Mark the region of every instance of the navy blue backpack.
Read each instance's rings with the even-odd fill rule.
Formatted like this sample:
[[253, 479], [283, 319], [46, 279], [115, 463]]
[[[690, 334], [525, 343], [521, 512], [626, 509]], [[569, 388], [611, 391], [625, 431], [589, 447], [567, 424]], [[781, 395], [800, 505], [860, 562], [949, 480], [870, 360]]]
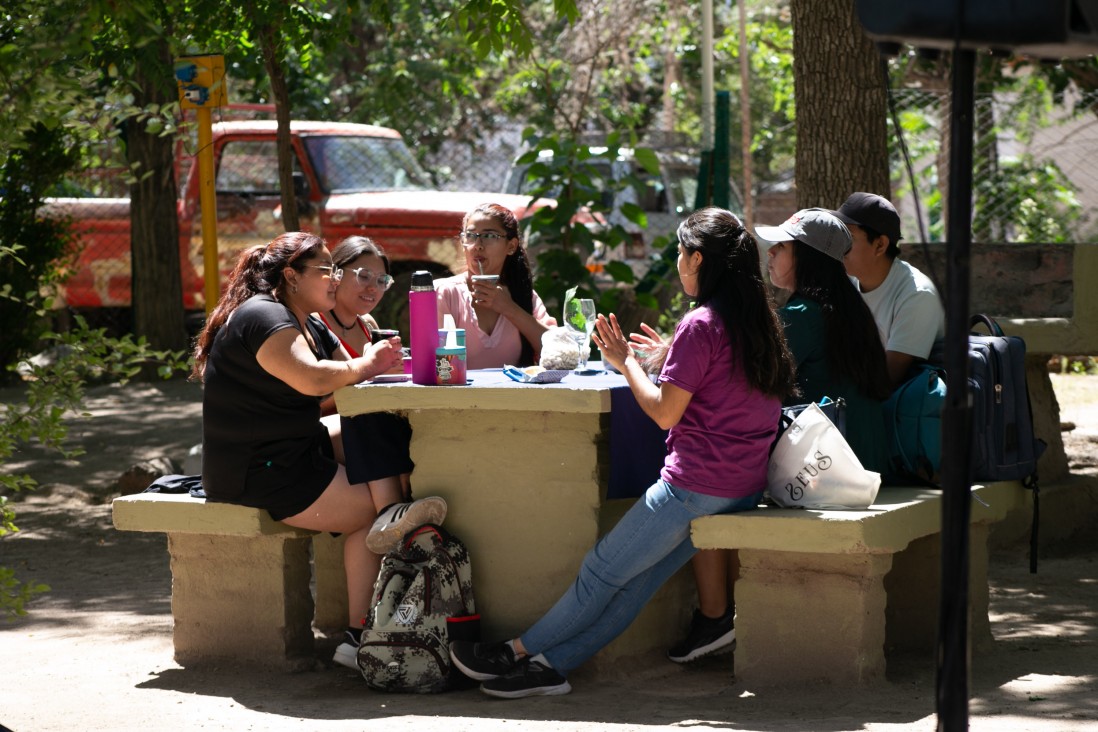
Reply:
[[[1031, 571], [1036, 572], [1037, 531], [1039, 516], [1039, 487], [1037, 477], [1037, 462], [1047, 445], [1035, 436], [1025, 370], [1025, 342], [1019, 337], [1005, 335], [995, 320], [983, 314], [972, 316], [970, 326], [985, 325], [990, 335], [970, 333], [968, 339], [968, 385], [972, 403], [972, 438], [970, 460], [970, 480], [974, 483], [1019, 480], [1033, 493], [1033, 519], [1031, 531]], [[933, 485], [938, 483], [941, 464], [941, 412], [946, 394], [944, 369], [924, 363], [914, 367], [914, 373], [884, 404], [890, 460], [886, 481]]]
[[1045, 443], [1035, 437], [1025, 371], [1025, 344], [1021, 337], [1004, 335], [997, 322], [984, 314], [972, 317], [971, 326], [983, 324], [991, 334], [986, 336], [974, 333], [969, 334], [968, 363], [969, 369], [968, 384], [972, 402], [973, 437], [971, 455], [971, 479], [975, 482], [990, 482], [1008, 480], [1028, 480], [1036, 474], [1037, 462], [1046, 447]]

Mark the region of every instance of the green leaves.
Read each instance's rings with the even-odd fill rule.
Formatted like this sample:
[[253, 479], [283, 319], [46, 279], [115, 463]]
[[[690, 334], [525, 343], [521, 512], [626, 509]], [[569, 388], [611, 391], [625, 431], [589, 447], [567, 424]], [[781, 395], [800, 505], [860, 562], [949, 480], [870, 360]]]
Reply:
[[522, 17], [523, 5], [513, 0], [471, 0], [458, 9], [455, 14], [456, 26], [463, 31], [468, 45], [474, 49], [479, 59], [485, 59], [493, 52], [500, 54], [509, 49], [522, 56], [528, 56], [533, 46], [532, 36]]
[[[4, 567], [0, 567], [0, 619], [9, 620], [26, 615], [25, 605], [34, 595], [49, 591], [50, 587], [44, 584], [35, 582], [21, 583], [16, 577], [13, 571]], [[0, 525], [0, 535], [3, 535], [2, 524]], [[0, 506], [1, 512], [4, 506]]]

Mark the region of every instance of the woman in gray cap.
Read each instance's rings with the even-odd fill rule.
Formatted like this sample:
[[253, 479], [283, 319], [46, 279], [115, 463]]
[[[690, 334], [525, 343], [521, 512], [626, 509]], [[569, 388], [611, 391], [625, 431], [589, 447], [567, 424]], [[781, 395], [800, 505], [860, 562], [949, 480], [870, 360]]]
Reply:
[[[768, 270], [772, 284], [792, 294], [780, 313], [789, 347], [794, 358], [801, 395], [788, 400], [786, 405], [820, 401], [824, 396], [847, 401], [847, 440], [867, 471], [885, 472], [888, 455], [884, 438], [882, 403], [891, 393], [883, 349], [872, 314], [844, 269], [843, 258], [851, 246], [851, 233], [832, 212], [815, 208], [800, 210], [779, 226], [757, 226], [754, 232], [762, 245], [768, 247]], [[734, 606], [730, 601], [731, 553], [727, 550], [698, 551], [692, 561], [700, 601], [686, 638], [667, 652], [670, 659], [682, 664], [731, 645], [734, 640]]]

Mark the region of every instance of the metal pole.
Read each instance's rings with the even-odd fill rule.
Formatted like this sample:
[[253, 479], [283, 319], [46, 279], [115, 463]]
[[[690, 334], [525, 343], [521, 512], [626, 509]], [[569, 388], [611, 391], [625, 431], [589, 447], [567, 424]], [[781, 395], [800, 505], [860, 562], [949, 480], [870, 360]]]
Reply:
[[218, 301], [220, 294], [218, 252], [216, 200], [214, 185], [214, 155], [212, 139], [212, 118], [210, 108], [203, 106], [197, 108], [198, 130], [198, 143], [199, 189], [202, 225], [204, 290], [206, 313], [211, 313]]
[[728, 91], [723, 90], [716, 95], [715, 124], [715, 138], [712, 157], [713, 205], [726, 209], [730, 207], [731, 200], [730, 191], [731, 187], [730, 168], [730, 95]]
[[749, 84], [750, 78], [749, 74], [750, 64], [748, 53], [746, 34], [746, 0], [738, 0], [739, 22], [739, 55], [741, 120], [741, 149], [743, 172], [743, 183], [744, 225], [749, 230], [754, 230], [753, 170], [753, 163], [751, 151], [752, 136]]
[[954, 49], [952, 68], [952, 92], [947, 274], [945, 366], [947, 373], [947, 397], [942, 414], [942, 483], [941, 588], [939, 610], [937, 695], [938, 730], [942, 732], [962, 732], [968, 729], [969, 643], [968, 631], [969, 535], [971, 488], [969, 473], [971, 442], [971, 416], [967, 380], [967, 337], [969, 330], [970, 247], [971, 243], [974, 83], [975, 51]]
[[714, 53], [713, 32], [713, 9], [712, 0], [702, 0], [701, 6], [702, 14], [701, 58], [702, 64], [702, 103], [701, 107], [702, 121], [702, 149], [707, 151], [713, 149], [714, 103], [714, 72], [713, 57]]

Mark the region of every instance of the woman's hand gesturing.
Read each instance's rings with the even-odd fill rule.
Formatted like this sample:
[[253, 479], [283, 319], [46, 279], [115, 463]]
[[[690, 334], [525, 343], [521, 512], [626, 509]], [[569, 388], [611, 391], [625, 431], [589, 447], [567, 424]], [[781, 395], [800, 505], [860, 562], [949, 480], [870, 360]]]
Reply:
[[604, 315], [598, 314], [595, 326], [596, 330], [592, 335], [592, 339], [601, 352], [603, 361], [610, 364], [619, 371], [623, 370], [625, 361], [633, 355], [630, 344], [623, 334], [619, 325], [615, 314], [611, 314], [608, 319]]

